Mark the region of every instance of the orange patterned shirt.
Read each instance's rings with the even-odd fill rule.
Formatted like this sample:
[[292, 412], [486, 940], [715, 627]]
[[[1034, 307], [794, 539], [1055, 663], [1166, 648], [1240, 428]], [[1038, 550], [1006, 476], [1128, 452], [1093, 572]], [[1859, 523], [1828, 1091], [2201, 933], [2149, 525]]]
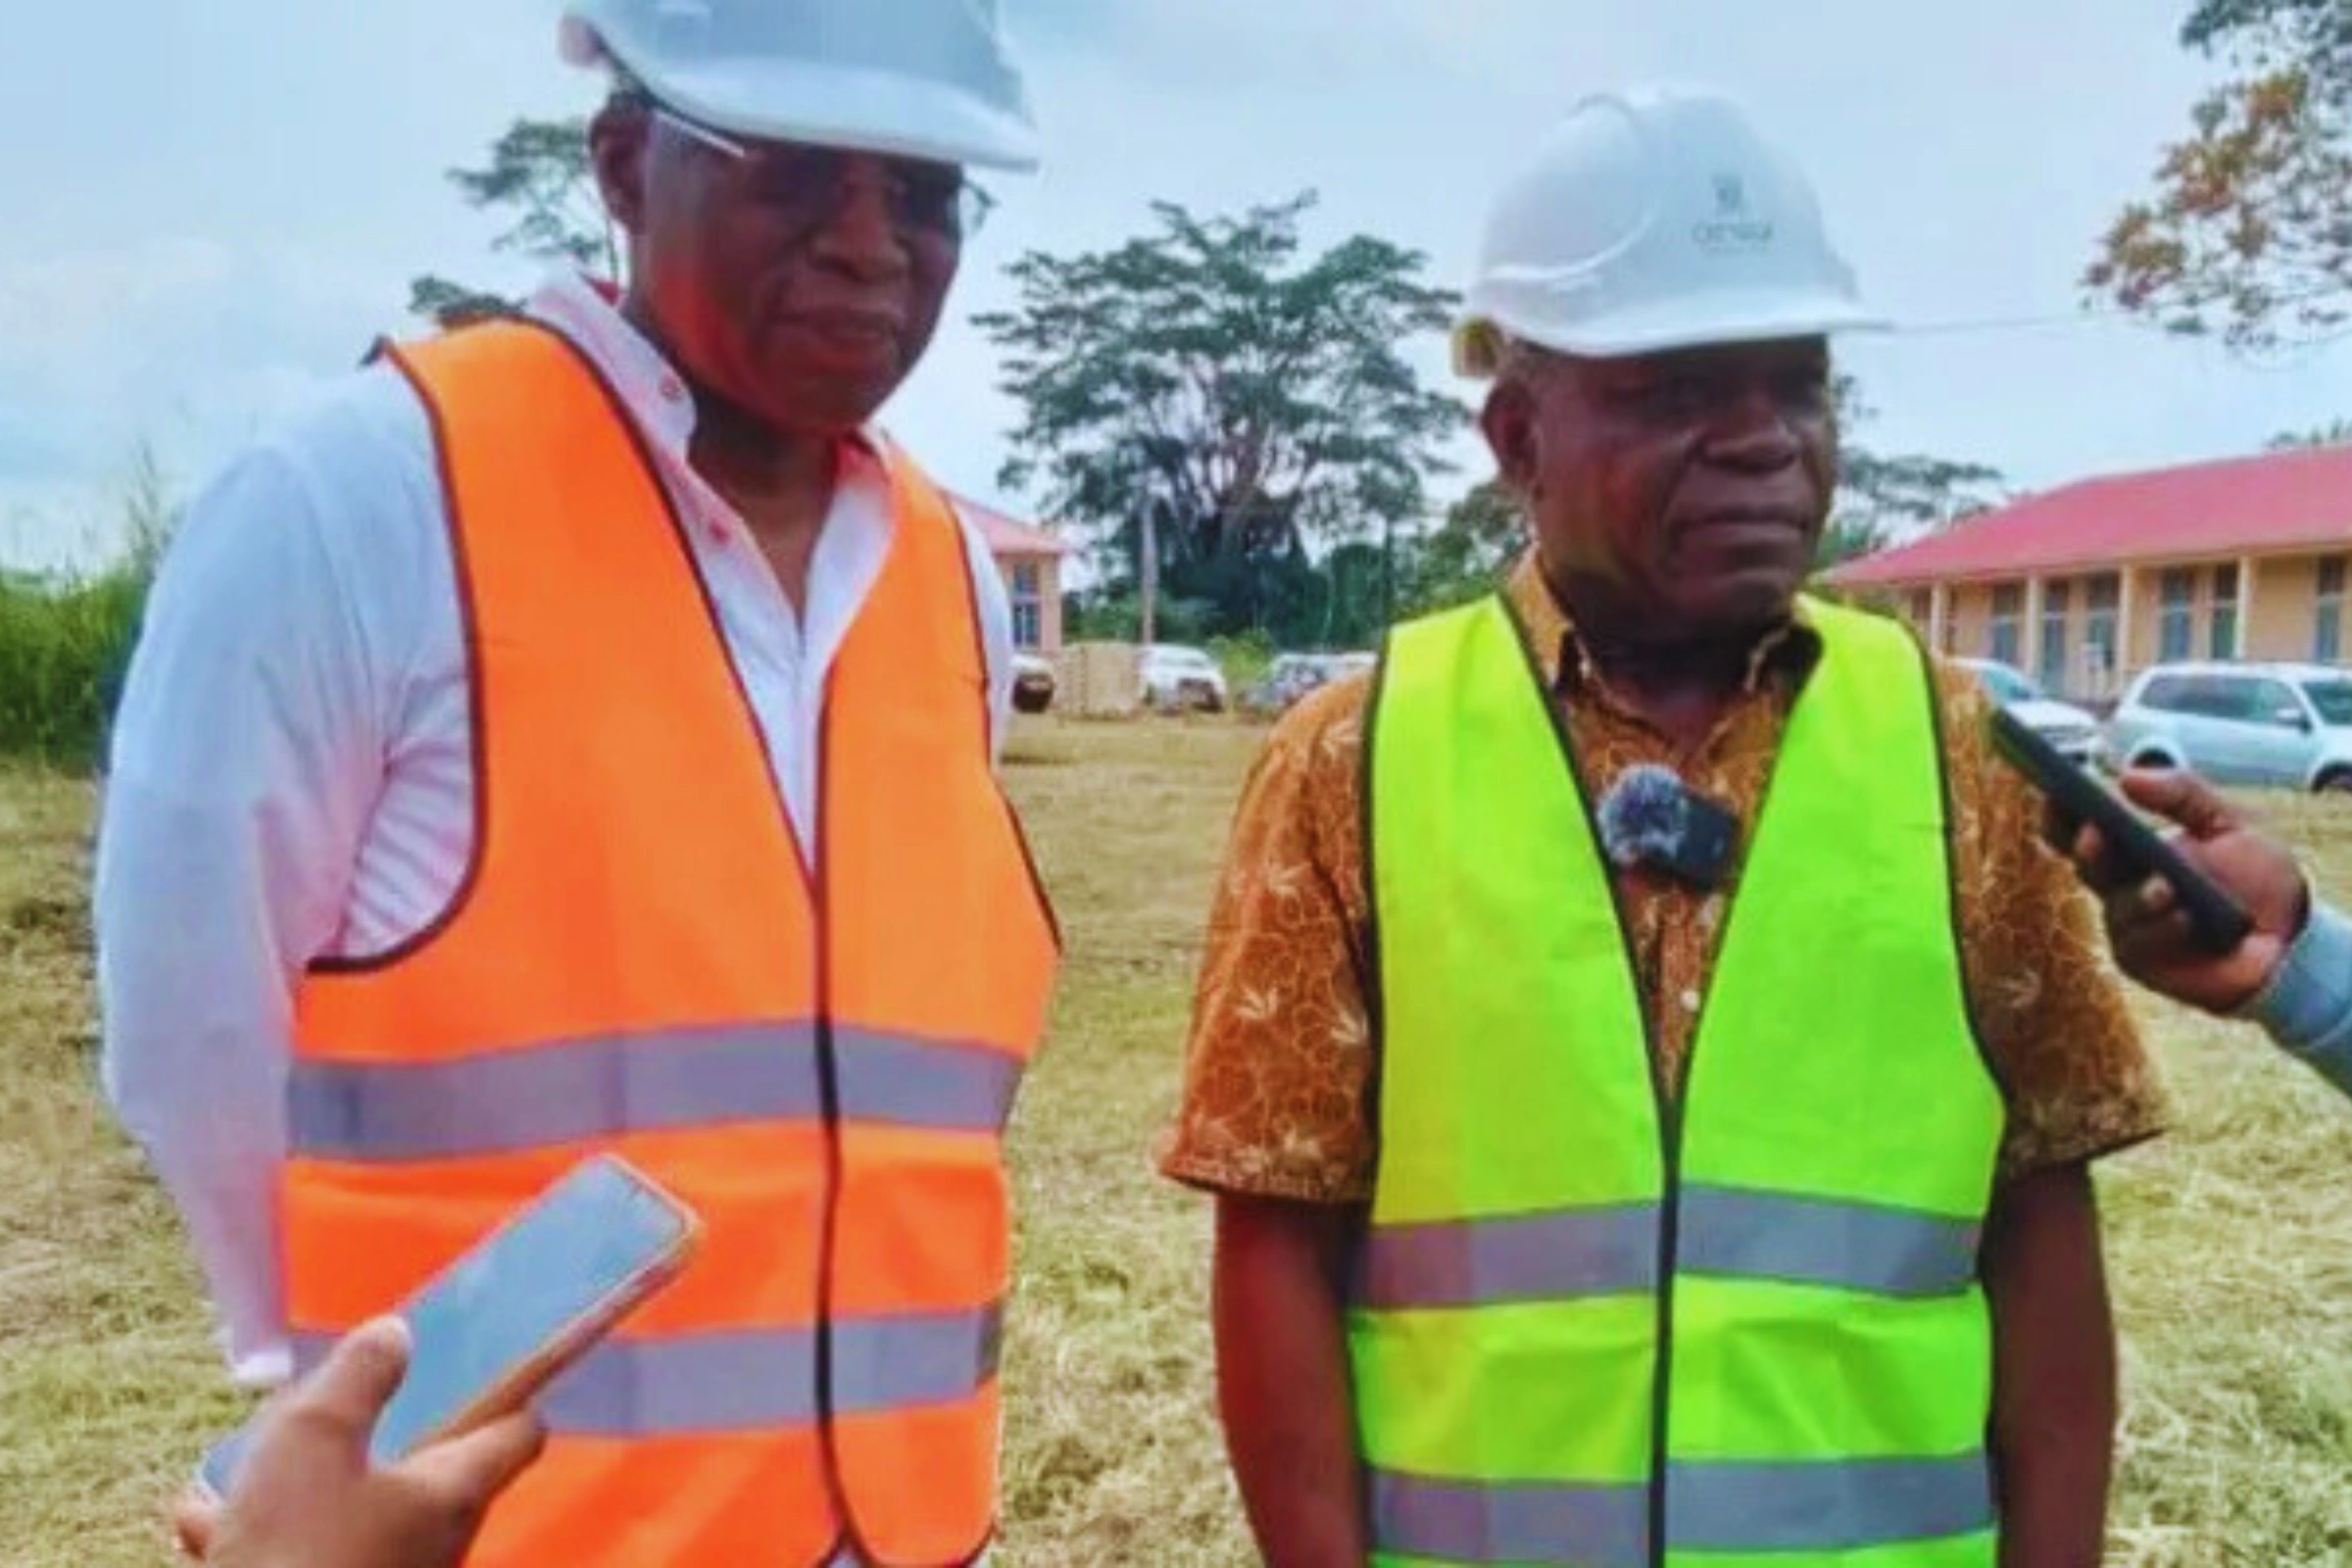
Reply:
[[[1366, 677], [1318, 691], [1278, 724], [1247, 786], [1208, 931], [1181, 1107], [1162, 1151], [1162, 1169], [1180, 1182], [1246, 1195], [1343, 1204], [1370, 1199], [1377, 1154], [1370, 1097], [1377, 1064], [1365, 1006], [1369, 917], [1360, 812]], [[2108, 958], [2093, 906], [2040, 837], [2040, 801], [1978, 740], [1987, 701], [1972, 676], [1938, 663], [1953, 810], [1955, 889], [1965, 981], [1985, 1053], [2005, 1095], [2009, 1122], [2001, 1161], [2006, 1177], [2095, 1157], [2159, 1134], [2165, 1114], [2161, 1092]], [[1516, 570], [1507, 590], [1528, 627], [1596, 800], [1632, 765], [1664, 763], [1752, 826], [1788, 713], [1820, 644], [1801, 622], [1760, 647], [1745, 690], [1705, 743], [1687, 755], [1616, 699], [1591, 668], [1566, 618], [1530, 561]], [[1730, 889], [1699, 891], [1642, 871], [1616, 871], [1661, 1083], [1674, 1084], [1691, 1040]]]

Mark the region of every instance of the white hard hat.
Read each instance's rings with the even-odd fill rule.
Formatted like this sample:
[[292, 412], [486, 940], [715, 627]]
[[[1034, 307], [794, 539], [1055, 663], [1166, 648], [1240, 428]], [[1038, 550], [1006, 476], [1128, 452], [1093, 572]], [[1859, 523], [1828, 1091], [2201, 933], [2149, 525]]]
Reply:
[[1491, 213], [1477, 274], [1455, 341], [1455, 365], [1465, 376], [1494, 375], [1506, 341], [1514, 339], [1581, 358], [1614, 358], [1690, 347], [1800, 337], [1884, 326], [1863, 308], [1851, 270], [1831, 247], [1811, 184], [1797, 165], [1758, 131], [1741, 106], [1720, 93], [1695, 87], [1653, 87], [1586, 99], [1552, 131], [1503, 191]]
[[677, 114], [747, 138], [800, 142], [957, 164], [1027, 172], [1038, 165], [1039, 139], [1022, 79], [998, 25], [998, 0], [565, 0], [561, 43], [566, 59], [579, 65], [615, 64]]

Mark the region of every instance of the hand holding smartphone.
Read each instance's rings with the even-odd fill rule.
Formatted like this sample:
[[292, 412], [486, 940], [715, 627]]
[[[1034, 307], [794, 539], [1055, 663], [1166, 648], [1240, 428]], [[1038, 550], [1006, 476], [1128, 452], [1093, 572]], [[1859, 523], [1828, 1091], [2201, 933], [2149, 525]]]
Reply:
[[2159, 876], [2173, 888], [2199, 949], [2219, 956], [2235, 952], [2254, 931], [2254, 923], [2243, 906], [2155, 831], [2132, 808], [2005, 709], [1995, 709], [1988, 725], [1996, 754], [2036, 786], [2066, 819], [2097, 826], [2115, 862], [2135, 882]]
[[[385, 1465], [521, 1408], [633, 1310], [682, 1272], [700, 1238], [700, 1222], [684, 1205], [623, 1160], [608, 1155], [587, 1159], [398, 1308], [414, 1343], [407, 1375], [373, 1429], [369, 1455]], [[199, 1486], [217, 1498], [227, 1497], [255, 1435], [251, 1421], [210, 1449], [199, 1469]]]

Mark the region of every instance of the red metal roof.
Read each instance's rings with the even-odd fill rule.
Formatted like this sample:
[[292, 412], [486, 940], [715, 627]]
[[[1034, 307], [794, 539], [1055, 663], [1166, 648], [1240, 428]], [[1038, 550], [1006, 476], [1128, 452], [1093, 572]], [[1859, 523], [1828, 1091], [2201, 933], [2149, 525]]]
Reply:
[[2149, 561], [2260, 554], [2325, 545], [2352, 545], [2352, 445], [2281, 453], [2088, 480], [2034, 496], [1950, 528], [1838, 568], [1830, 579], [1841, 585], [1902, 585]]
[[1060, 556], [1072, 553], [1075, 547], [1045, 528], [1019, 520], [962, 496], [952, 496], [952, 500], [967, 518], [979, 526], [993, 555], [1001, 557], [1040, 556]]

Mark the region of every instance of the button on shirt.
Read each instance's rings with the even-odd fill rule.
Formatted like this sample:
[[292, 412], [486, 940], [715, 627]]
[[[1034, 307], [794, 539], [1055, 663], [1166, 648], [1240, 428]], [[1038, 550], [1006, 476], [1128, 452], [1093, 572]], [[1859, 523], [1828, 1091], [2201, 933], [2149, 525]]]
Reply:
[[[378, 954], [429, 925], [455, 895], [472, 851], [472, 750], [465, 640], [436, 452], [422, 404], [388, 364], [349, 376], [291, 428], [244, 453], [191, 508], [155, 589], [117, 722], [95, 891], [106, 1090], [178, 1203], [208, 1280], [238, 1380], [259, 1386], [284, 1378], [288, 1364], [275, 1210], [295, 988], [314, 958]], [[803, 613], [796, 614], [745, 521], [688, 464], [696, 408], [680, 377], [591, 283], [567, 278], [542, 291], [531, 312], [573, 341], [611, 381], [653, 452], [776, 770], [775, 784], [804, 847], [814, 850], [820, 716], [828, 671], [885, 562], [895, 522], [877, 438], [851, 447], [812, 559]], [[1009, 607], [982, 535], [966, 520], [998, 735], [1004, 730], [1013, 663]]]

